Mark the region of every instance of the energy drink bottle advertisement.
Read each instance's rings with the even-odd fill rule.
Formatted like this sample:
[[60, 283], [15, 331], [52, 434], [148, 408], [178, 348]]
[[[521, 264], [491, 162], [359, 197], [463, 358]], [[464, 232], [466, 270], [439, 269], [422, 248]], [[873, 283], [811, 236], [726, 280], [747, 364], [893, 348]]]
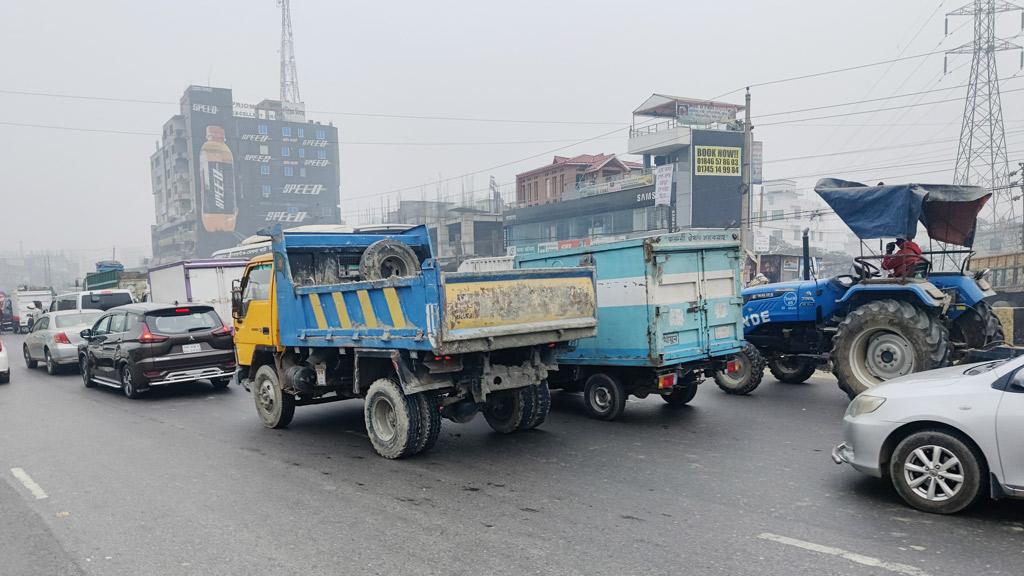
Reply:
[[209, 125], [206, 129], [206, 141], [201, 147], [199, 159], [201, 198], [201, 218], [205, 230], [211, 232], [231, 232], [235, 231], [238, 209], [237, 204], [233, 154], [225, 142], [225, 132], [223, 126]]

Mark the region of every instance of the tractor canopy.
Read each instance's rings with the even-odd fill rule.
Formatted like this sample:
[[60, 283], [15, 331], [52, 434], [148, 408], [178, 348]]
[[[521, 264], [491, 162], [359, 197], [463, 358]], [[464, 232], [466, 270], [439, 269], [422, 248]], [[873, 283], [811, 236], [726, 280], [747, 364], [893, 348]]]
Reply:
[[977, 186], [926, 184], [883, 185], [871, 186], [856, 182], [827, 178], [819, 180], [815, 186], [815, 191], [860, 239], [889, 238], [913, 238], [916, 234], [918, 222], [924, 225], [930, 238], [942, 242], [968, 247], [973, 244], [978, 214], [991, 195], [989, 191]]

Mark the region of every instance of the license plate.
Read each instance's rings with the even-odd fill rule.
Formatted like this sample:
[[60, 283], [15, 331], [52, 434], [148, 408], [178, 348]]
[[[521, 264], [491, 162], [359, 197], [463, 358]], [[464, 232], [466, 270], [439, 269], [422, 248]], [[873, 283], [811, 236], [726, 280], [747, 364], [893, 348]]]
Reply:
[[199, 352], [203, 349], [200, 344], [186, 344], [182, 346], [182, 353], [195, 353]]

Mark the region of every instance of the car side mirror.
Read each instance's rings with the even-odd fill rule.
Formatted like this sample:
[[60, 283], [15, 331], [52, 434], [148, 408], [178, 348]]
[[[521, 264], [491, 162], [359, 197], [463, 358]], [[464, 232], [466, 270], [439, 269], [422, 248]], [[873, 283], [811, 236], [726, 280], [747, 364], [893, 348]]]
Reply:
[[92, 330], [87, 328], [88, 329], [84, 329], [80, 332], [80, 336], [84, 339], [87, 340], [91, 339], [92, 335]]

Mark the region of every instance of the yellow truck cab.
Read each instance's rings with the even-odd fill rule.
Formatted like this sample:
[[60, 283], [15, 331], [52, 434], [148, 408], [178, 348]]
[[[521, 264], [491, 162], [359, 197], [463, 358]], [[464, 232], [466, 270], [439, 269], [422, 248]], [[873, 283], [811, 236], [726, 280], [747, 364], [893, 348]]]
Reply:
[[507, 433], [534, 428], [545, 420], [551, 403], [546, 380], [549, 371], [557, 369], [554, 356], [565, 343], [596, 334], [596, 299], [593, 269], [587, 267], [485, 272], [441, 272], [435, 260], [425, 226], [339, 232], [274, 230], [271, 235], [271, 253], [253, 257], [231, 295], [239, 382], [253, 393], [257, 411], [265, 427], [283, 428], [292, 420], [296, 406], [364, 397], [364, 420], [373, 447], [382, 457], [399, 458], [427, 450], [436, 442], [442, 417], [459, 423], [468, 422], [480, 411], [494, 431]]

